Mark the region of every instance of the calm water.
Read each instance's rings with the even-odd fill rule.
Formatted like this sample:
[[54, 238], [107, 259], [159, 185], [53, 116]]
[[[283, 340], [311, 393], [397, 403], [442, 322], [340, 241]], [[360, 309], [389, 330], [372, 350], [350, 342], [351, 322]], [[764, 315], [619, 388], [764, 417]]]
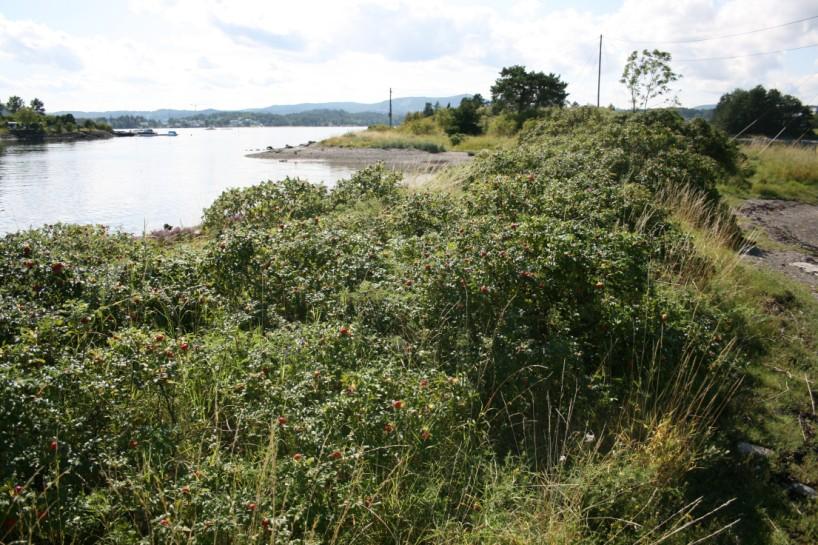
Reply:
[[56, 222], [107, 224], [113, 228], [135, 233], [158, 228], [165, 224], [188, 226], [199, 224], [202, 212], [226, 188], [252, 185], [264, 180], [296, 176], [329, 186], [353, 173], [351, 168], [333, 166], [323, 163], [288, 162], [246, 158], [245, 154], [272, 146], [295, 145], [344, 133], [355, 129], [339, 127], [276, 127], [205, 130], [201, 129], [177, 129], [178, 137], [116, 138], [89, 142], [13, 145], [0, 149], [0, 234]]

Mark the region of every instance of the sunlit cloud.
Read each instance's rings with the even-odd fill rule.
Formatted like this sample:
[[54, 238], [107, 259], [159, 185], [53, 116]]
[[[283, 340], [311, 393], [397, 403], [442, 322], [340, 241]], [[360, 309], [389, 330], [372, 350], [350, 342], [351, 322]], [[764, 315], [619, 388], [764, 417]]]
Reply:
[[255, 27], [231, 23], [219, 20], [214, 20], [213, 24], [222, 31], [226, 35], [238, 43], [246, 45], [258, 45], [274, 49], [299, 51], [305, 47], [305, 42], [300, 36], [292, 34], [279, 34]]
[[83, 66], [83, 62], [79, 54], [74, 51], [70, 37], [63, 33], [57, 32], [43, 25], [30, 22], [19, 22], [9, 21], [0, 15], [0, 55], [7, 58], [23, 64], [34, 65], [45, 65], [51, 68], [66, 70], [80, 70]]
[[[600, 8], [597, 2], [553, 8], [551, 3], [529, 0], [348, 0], [275, 3], [246, 0], [132, 0], [127, 30], [106, 32], [110, 22], [89, 17], [86, 30], [69, 29], [33, 7], [26, 19], [0, 15], [0, 73], [15, 84], [12, 92], [30, 97], [42, 95], [47, 104], [60, 109], [120, 109], [189, 108], [191, 104], [228, 109], [292, 103], [354, 100], [364, 102], [383, 100], [392, 86], [397, 96], [443, 96], [478, 92], [486, 96], [501, 67], [520, 63], [532, 69], [558, 73], [567, 83], [571, 102], [596, 103], [599, 34], [603, 34], [601, 102], [625, 106], [627, 93], [618, 80], [629, 51], [656, 47], [673, 53], [675, 70], [685, 75], [678, 85], [682, 104], [714, 103], [724, 91], [761, 84], [789, 89], [808, 101], [818, 94], [814, 57], [783, 54], [747, 57], [743, 55], [818, 42], [818, 20], [724, 39], [689, 43], [665, 43], [753, 29], [818, 14], [813, 0], [723, 0], [624, 0], [620, 5]], [[698, 62], [681, 61], [724, 56], [742, 57], [730, 60]], [[58, 89], [43, 81], [60, 81]]]

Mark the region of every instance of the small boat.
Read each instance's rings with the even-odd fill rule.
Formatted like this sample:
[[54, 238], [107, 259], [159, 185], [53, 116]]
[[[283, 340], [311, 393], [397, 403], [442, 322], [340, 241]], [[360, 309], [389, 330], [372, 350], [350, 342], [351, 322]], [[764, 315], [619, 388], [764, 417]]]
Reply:
[[176, 136], [178, 135], [176, 131], [170, 130], [164, 135], [169, 136]]
[[139, 136], [148, 137], [157, 136], [157, 133], [152, 129], [142, 129], [134, 131], [135, 136]]
[[208, 128], [207, 126], [205, 130], [215, 130], [215, 127], [209, 126]]

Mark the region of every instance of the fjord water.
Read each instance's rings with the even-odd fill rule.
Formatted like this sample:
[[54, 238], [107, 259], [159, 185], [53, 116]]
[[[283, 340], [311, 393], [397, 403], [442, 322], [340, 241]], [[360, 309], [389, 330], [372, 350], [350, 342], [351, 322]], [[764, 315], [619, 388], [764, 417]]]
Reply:
[[321, 162], [284, 162], [276, 160], [248, 158], [245, 154], [264, 150], [267, 146], [280, 147], [319, 140], [357, 129], [348, 127], [260, 127], [210, 130], [200, 129], [176, 129], [178, 137], [133, 137], [70, 143], [16, 144], [0, 148], [0, 234], [57, 222], [104, 225], [136, 234], [160, 228], [165, 224], [176, 226], [193, 226], [200, 222], [202, 212], [224, 189], [252, 185], [268, 179], [277, 180], [291, 175], [331, 186], [338, 180], [349, 176], [354, 170]]

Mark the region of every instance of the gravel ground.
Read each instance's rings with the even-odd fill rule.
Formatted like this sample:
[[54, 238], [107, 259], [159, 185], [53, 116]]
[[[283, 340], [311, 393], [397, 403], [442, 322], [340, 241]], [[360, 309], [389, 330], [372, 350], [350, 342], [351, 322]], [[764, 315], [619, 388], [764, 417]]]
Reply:
[[811, 288], [818, 297], [818, 206], [788, 201], [752, 199], [745, 202], [736, 212], [745, 229], [750, 231], [757, 229], [764, 231], [773, 241], [788, 248], [765, 248], [763, 242], [751, 249], [744, 258], [766, 267], [779, 271]]
[[345, 166], [364, 166], [382, 161], [388, 166], [395, 169], [420, 171], [437, 169], [444, 166], [463, 163], [470, 161], [472, 157], [464, 152], [453, 152], [431, 153], [420, 150], [410, 149], [343, 148], [337, 147], [328, 147], [312, 144], [286, 148], [273, 149], [264, 152], [249, 154], [248, 157], [286, 161], [324, 161]]

